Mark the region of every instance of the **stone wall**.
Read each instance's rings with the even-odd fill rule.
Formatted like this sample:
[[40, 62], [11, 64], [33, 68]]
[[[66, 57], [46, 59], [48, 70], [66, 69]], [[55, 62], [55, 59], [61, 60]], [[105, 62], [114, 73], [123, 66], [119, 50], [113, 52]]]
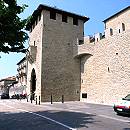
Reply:
[[[62, 15], [58, 13], [56, 13], [56, 20], [52, 19], [50, 19], [50, 11], [44, 10], [42, 12], [41, 19], [39, 22], [35, 22], [35, 28], [34, 25], [32, 31], [30, 34], [30, 38], [29, 45], [30, 43], [28, 58], [28, 78], [27, 76], [28, 81], [27, 88], [28, 94], [30, 94], [31, 80], [31, 73], [33, 68], [35, 69], [36, 75], [36, 88], [35, 95], [37, 96], [41, 96], [41, 101], [45, 102], [46, 101], [50, 101], [51, 99], [51, 94], [53, 98], [53, 101], [61, 101], [62, 99], [62, 95], [64, 95], [64, 101], [80, 100], [80, 77], [81, 79], [80, 72], [80, 60], [75, 58], [74, 57], [74, 51], [78, 53], [78, 49], [75, 45], [79, 40], [83, 41], [84, 26], [84, 22], [83, 21], [79, 19], [78, 22], [78, 27], [77, 25], [73, 25], [73, 18], [68, 16], [68, 20], [66, 24], [66, 22], [62, 22]], [[32, 52], [31, 53], [31, 48], [32, 46], [36, 46], [37, 50], [35, 52], [36, 52], [36, 58], [33, 57], [34, 53], [34, 51]], [[35, 60], [30, 60], [33, 59]]]
[[[27, 73], [27, 93], [30, 97], [31, 89], [31, 75], [33, 68], [34, 68], [36, 75], [36, 88], [35, 95], [40, 96], [41, 96], [41, 67], [42, 51], [42, 43], [43, 27], [43, 16], [41, 12], [41, 18], [39, 22], [38, 18], [39, 20], [39, 16], [36, 20], [37, 20], [37, 26], [36, 24], [31, 33], [30, 34], [29, 39], [30, 39], [29, 42], [29, 46], [30, 44], [29, 49], [28, 57], [27, 61], [28, 59], [27, 65], [28, 66], [27, 70], [28, 68]], [[33, 46], [33, 50], [32, 48]], [[35, 50], [35, 54], [34, 52]]]
[[[130, 33], [129, 29], [125, 29], [127, 30], [120, 33], [117, 33], [112, 36], [107, 37], [97, 42], [93, 45], [93, 52], [92, 50], [93, 55], [89, 55], [89, 54], [81, 58], [81, 101], [84, 101], [98, 103], [111, 104], [130, 93], [130, 42]], [[90, 43], [86, 43], [82, 46], [80, 46], [80, 54], [85, 53], [84, 50], [85, 46], [92, 46], [88, 44]], [[86, 98], [82, 98], [82, 93], [87, 93], [87, 100]], [[85, 47], [88, 48], [90, 47]]]
[[68, 23], [62, 22], [62, 15], [57, 13], [56, 20], [50, 19], [50, 12], [48, 11], [44, 11], [43, 14], [44, 14], [43, 18], [44, 22], [43, 33], [42, 58], [42, 101], [50, 101], [51, 95], [53, 96], [53, 101], [61, 101], [62, 97], [63, 94], [64, 96], [64, 100], [66, 101], [79, 100], [80, 98], [80, 60], [78, 59], [74, 59], [73, 56], [73, 45], [77, 43], [77, 39], [83, 40], [83, 38], [84, 24], [82, 20], [78, 20], [79, 24], [77, 25], [79, 26], [73, 25], [73, 18], [68, 16]]

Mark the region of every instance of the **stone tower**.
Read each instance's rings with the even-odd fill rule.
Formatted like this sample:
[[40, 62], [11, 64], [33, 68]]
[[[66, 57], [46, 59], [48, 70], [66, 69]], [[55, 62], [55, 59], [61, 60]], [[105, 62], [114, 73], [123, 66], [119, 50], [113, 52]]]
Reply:
[[89, 18], [72, 13], [55, 8], [44, 5], [40, 5], [34, 12], [30, 21], [27, 25], [26, 29], [30, 31], [29, 49], [28, 56], [28, 62], [27, 85], [27, 94], [35, 93], [35, 96], [40, 96], [40, 100], [44, 102], [46, 101], [50, 101], [52, 96], [52, 101], [60, 101], [64, 95], [64, 101], [69, 101], [80, 100], [80, 89], [81, 85], [80, 81], [80, 60], [75, 58], [74, 57], [74, 53], [78, 51], [76, 44], [84, 44], [84, 24]]

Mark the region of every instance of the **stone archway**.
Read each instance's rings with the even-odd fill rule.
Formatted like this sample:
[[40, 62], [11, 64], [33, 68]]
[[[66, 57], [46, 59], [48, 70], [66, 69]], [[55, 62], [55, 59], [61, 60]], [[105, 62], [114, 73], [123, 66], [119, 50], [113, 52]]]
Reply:
[[31, 82], [30, 87], [31, 99], [34, 100], [35, 93], [36, 89], [36, 76], [35, 69], [33, 67], [31, 74]]

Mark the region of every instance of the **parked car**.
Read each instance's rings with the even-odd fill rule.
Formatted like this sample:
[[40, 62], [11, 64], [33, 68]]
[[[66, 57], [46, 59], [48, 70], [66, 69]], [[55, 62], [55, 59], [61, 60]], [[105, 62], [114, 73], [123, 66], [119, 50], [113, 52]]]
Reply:
[[9, 99], [9, 94], [4, 93], [1, 95], [1, 99]]
[[128, 94], [125, 98], [121, 98], [123, 99], [119, 102], [114, 104], [114, 111], [118, 114], [129, 114], [130, 116], [130, 94]]
[[14, 95], [13, 95], [9, 98], [14, 99], [26, 99], [26, 94], [16, 94]]

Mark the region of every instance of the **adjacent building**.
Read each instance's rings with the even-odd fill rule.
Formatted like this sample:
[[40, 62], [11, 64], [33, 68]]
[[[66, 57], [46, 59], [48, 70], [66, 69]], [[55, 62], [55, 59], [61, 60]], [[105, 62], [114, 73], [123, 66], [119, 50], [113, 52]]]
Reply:
[[27, 62], [26, 57], [22, 58], [17, 64], [18, 68], [17, 66], [17, 72], [18, 72], [16, 76], [17, 82], [17, 84], [16, 84], [12, 87], [10, 91], [14, 91], [16, 95], [17, 94], [26, 94], [27, 92], [26, 93], [27, 83]]
[[24, 58], [20, 60], [17, 64], [18, 67], [17, 70], [18, 73], [16, 77], [17, 77], [18, 83], [19, 86], [24, 85], [22, 86], [27, 85], [27, 61], [25, 56]]
[[27, 62], [26, 57], [22, 58], [17, 64], [18, 65], [17, 69], [16, 82], [15, 82], [10, 86], [9, 91], [9, 96], [11, 97], [15, 97], [16, 99], [16, 95], [26, 95], [27, 94], [26, 90], [27, 86]]
[[9, 90], [13, 85], [16, 81], [16, 80], [15, 76], [13, 76], [11, 77], [5, 78], [0, 80], [0, 95], [5, 94], [9, 94]]

